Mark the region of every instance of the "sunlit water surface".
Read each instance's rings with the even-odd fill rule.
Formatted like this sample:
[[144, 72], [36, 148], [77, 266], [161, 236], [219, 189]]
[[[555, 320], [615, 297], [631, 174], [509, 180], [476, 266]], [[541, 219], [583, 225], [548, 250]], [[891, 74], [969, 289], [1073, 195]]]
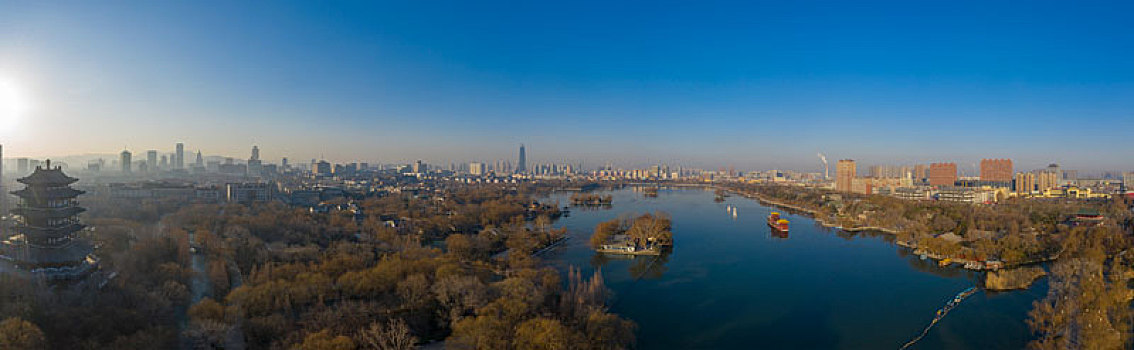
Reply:
[[[611, 310], [639, 323], [638, 346], [644, 349], [729, 349], [752, 348], [783, 349], [895, 349], [923, 330], [939, 308], [961, 290], [978, 283], [980, 274], [952, 268], [938, 268], [932, 260], [923, 261], [893, 243], [888, 235], [866, 233], [852, 234], [822, 227], [806, 216], [781, 212], [792, 223], [788, 238], [774, 237], [765, 222], [773, 208], [735, 195], [717, 204], [711, 191], [700, 189], [662, 189], [656, 198], [646, 198], [641, 192], [626, 189], [609, 192], [615, 197], [612, 209], [574, 209], [557, 223], [571, 229], [571, 240], [542, 256], [560, 270], [573, 265], [589, 273], [600, 266], [608, 287], [615, 292]], [[1027, 290], [1004, 293], [979, 292], [950, 313], [913, 349], [1015, 349], [1024, 347], [1030, 337], [1025, 321], [1032, 302], [1047, 292], [1046, 280], [1041, 280]], [[665, 211], [673, 216], [674, 252], [660, 260], [650, 257], [625, 258], [596, 255], [586, 244], [596, 224], [623, 215], [650, 211]], [[566, 205], [568, 194], [554, 194], [550, 198]], [[735, 206], [736, 217], [727, 211]]]

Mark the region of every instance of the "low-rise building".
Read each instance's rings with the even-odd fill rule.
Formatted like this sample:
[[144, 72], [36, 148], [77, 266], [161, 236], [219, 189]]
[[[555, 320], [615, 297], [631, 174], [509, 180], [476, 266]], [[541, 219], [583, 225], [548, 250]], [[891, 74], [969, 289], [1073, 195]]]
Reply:
[[228, 183], [226, 186], [226, 201], [245, 204], [250, 204], [254, 202], [264, 202], [269, 201], [273, 198], [274, 186], [270, 183]]
[[937, 199], [943, 201], [970, 203], [978, 204], [981, 203], [994, 203], [997, 199], [997, 191], [990, 189], [961, 187], [943, 187], [938, 189], [937, 194]]

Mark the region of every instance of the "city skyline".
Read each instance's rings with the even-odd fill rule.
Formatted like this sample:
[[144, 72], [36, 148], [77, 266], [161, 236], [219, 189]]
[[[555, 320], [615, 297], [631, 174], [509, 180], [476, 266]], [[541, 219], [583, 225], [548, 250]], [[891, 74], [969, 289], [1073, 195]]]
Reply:
[[[327, 161], [333, 164], [366, 163], [390, 165], [410, 165], [418, 161], [434, 166], [467, 165], [471, 162], [515, 161], [519, 158], [527, 158], [523, 155], [524, 144], [520, 144], [520, 151], [498, 157], [483, 156], [466, 159], [453, 159], [439, 160], [403, 158], [386, 159], [364, 158], [360, 159], [298, 158], [283, 154], [273, 158], [261, 160], [259, 146], [254, 144], [244, 151], [246, 155], [222, 153], [212, 154], [205, 153], [203, 157], [218, 160], [231, 159], [237, 163], [246, 163], [250, 158], [265, 164], [278, 164], [287, 159], [293, 160], [293, 164], [305, 164], [311, 161]], [[701, 160], [690, 160], [654, 158], [634, 161], [617, 162], [599, 160], [588, 162], [578, 159], [553, 159], [539, 158], [526, 166], [552, 164], [570, 164], [583, 167], [586, 171], [611, 166], [618, 168], [635, 168], [662, 165], [680, 166], [710, 170], [729, 168], [745, 171], [785, 170], [823, 174], [825, 169], [821, 158], [813, 157], [815, 161], [800, 168], [780, 167], [762, 167], [738, 168], [732, 163], [712, 163]], [[134, 164], [141, 162], [152, 163], [151, 156], [169, 157], [169, 164], [160, 163], [164, 169], [182, 169], [188, 166], [177, 167], [177, 153], [176, 148], [167, 152], [160, 149], [142, 149], [126, 148], [118, 153], [91, 153], [41, 157], [5, 156], [13, 164], [19, 159], [44, 161], [51, 158], [67, 167], [84, 165], [78, 163], [72, 164], [67, 161], [85, 162], [99, 160], [119, 165], [122, 151], [146, 156], [142, 158], [131, 157]], [[985, 161], [996, 160], [1003, 157], [979, 157], [970, 161], [960, 161], [952, 159], [871, 161], [867, 162], [857, 158], [850, 157], [843, 159], [854, 161], [863, 167], [858, 168], [858, 174], [871, 174], [869, 167], [882, 166], [890, 167], [901, 166], [927, 166], [938, 163], [946, 163], [955, 165], [958, 176], [967, 177], [979, 177]], [[1028, 172], [1045, 169], [1052, 165], [1059, 165], [1066, 169], [1076, 171], [1088, 176], [1098, 176], [1131, 171], [1125, 168], [1104, 168], [1100, 169], [1078, 168], [1060, 160], [1040, 161], [1022, 164], [1009, 157], [1007, 166], [1002, 172], [1011, 173]]]
[[[1134, 41], [1134, 27], [1120, 15], [1128, 4], [1067, 8], [1054, 4], [914, 4], [895, 2], [821, 7], [755, 3], [686, 5], [679, 11], [640, 4], [601, 5], [587, 2], [551, 5], [379, 3], [330, 7], [298, 3], [269, 9], [245, 4], [98, 4], [76, 3], [6, 3], [0, 15], [0, 99], [6, 103], [0, 126], [0, 137], [9, 157], [47, 158], [86, 153], [117, 154], [125, 144], [138, 158], [151, 148], [167, 154], [172, 142], [183, 142], [193, 151], [243, 157], [253, 143], [264, 149], [263, 158], [274, 162], [281, 158], [402, 162], [420, 159], [439, 164], [516, 158], [516, 144], [529, 145], [532, 162], [573, 160], [591, 165], [669, 163], [715, 168], [822, 170], [816, 152], [869, 164], [916, 164], [950, 161], [967, 170], [984, 158], [1012, 158], [1018, 169], [1037, 168], [1052, 162], [1083, 171], [1129, 170], [1134, 120], [1132, 49], [1119, 43]], [[71, 140], [65, 143], [40, 142], [47, 136]]]

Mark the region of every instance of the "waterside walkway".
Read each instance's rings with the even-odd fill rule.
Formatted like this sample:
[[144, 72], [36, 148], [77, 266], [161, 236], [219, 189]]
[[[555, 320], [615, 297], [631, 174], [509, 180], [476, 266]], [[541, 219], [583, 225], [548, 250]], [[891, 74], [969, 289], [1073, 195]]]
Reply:
[[931, 328], [937, 324], [941, 320], [954, 308], [959, 305], [962, 301], [976, 292], [976, 287], [969, 287], [947, 302], [946, 305], [937, 311], [935, 316], [927, 327], [916, 337], [903, 345], [898, 349], [904, 350], [915, 344], [927, 335]]

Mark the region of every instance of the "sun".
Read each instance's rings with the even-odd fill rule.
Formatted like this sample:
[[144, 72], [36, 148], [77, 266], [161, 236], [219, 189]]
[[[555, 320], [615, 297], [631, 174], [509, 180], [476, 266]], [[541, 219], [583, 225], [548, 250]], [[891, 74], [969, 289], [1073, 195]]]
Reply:
[[27, 113], [30, 106], [26, 96], [24, 96], [18, 84], [12, 80], [0, 77], [0, 131], [10, 131]]

